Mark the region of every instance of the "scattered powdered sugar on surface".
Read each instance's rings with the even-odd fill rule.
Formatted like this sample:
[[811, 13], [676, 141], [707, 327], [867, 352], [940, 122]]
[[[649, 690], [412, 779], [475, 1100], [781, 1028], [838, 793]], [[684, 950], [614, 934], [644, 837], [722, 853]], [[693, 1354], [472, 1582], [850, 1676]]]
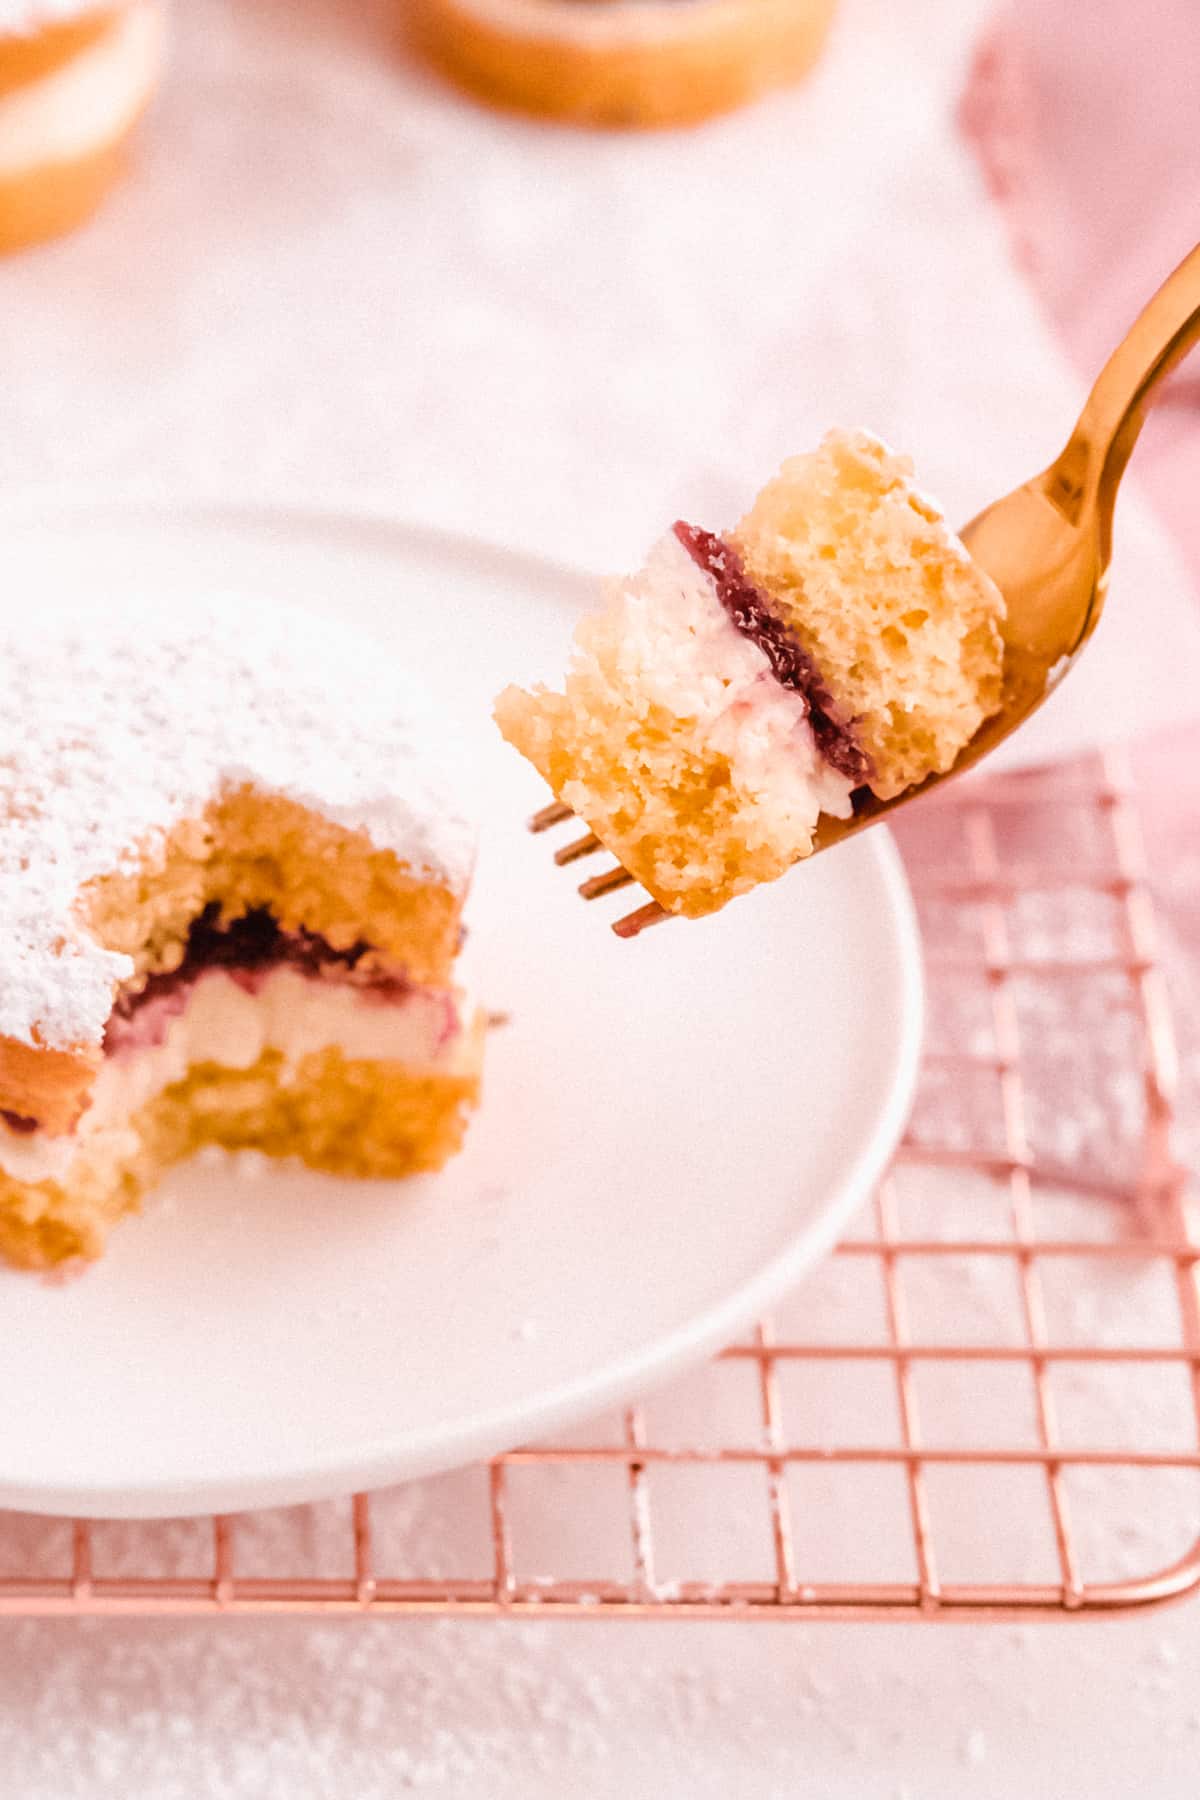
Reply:
[[985, 1762], [987, 1755], [987, 1741], [985, 1733], [978, 1728], [969, 1732], [963, 1743], [962, 1750], [963, 1761], [969, 1766], [980, 1766]]
[[[1123, 1742], [1114, 1756], [1120, 1783], [1137, 1760], [1150, 1793], [1183, 1794], [1167, 1777], [1194, 1728], [1181, 1719], [1177, 1742], [1161, 1699], [1120, 1707], [1127, 1664], [1118, 1627], [1047, 1632], [1055, 1667], [1075, 1673], [1056, 1684], [1028, 1654], [1003, 1643], [998, 1632], [831, 1626], [810, 1633], [732, 1624], [667, 1626], [457, 1622], [405, 1619], [324, 1623], [299, 1630], [288, 1621], [16, 1622], [10, 1636], [10, 1708], [0, 1716], [0, 1773], [25, 1800], [142, 1795], [158, 1800], [232, 1800], [277, 1793], [291, 1800], [388, 1800], [412, 1792], [485, 1800], [567, 1795], [592, 1800], [660, 1794], [688, 1800], [919, 1800], [1073, 1792], [1086, 1688], [1120, 1711]], [[1012, 1694], [1049, 1685], [1063, 1698], [1061, 1712], [1037, 1738], [1032, 1781], [1016, 1788], [1005, 1746], [1013, 1735]], [[1131, 1786], [1090, 1783], [1086, 1792], [1116, 1797]], [[968, 1691], [971, 1723], [965, 1732], [955, 1682]], [[932, 1662], [940, 1680], [917, 1671]]]
[[298, 610], [281, 613], [237, 594], [178, 610], [138, 600], [52, 605], [7, 625], [0, 677], [0, 1034], [56, 1047], [98, 1042], [111, 1006], [113, 986], [132, 971], [128, 958], [105, 951], [85, 933], [74, 914], [81, 887], [94, 877], [126, 867], [178, 822], [201, 811], [223, 788], [247, 785], [285, 796], [396, 854], [420, 873], [462, 887], [469, 876], [475, 835], [456, 793], [452, 736], [428, 699], [411, 689], [367, 637]]

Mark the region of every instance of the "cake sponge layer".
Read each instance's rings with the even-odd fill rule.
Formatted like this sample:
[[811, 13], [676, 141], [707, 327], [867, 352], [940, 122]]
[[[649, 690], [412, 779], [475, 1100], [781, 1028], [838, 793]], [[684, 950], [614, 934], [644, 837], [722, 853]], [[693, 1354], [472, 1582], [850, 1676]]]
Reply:
[[816, 748], [805, 699], [779, 686], [762, 651], [736, 631], [718, 604], [711, 582], [673, 533], [655, 547], [640, 574], [610, 586], [607, 607], [581, 622], [563, 692], [509, 688], [498, 699], [494, 713], [503, 735], [536, 766], [548, 783], [664, 907], [691, 917], [711, 912], [758, 883], [775, 878], [809, 850], [820, 811], [848, 812], [851, 783], [826, 764]]
[[[214, 903], [226, 921], [265, 908], [284, 932], [314, 934], [341, 952], [366, 943], [368, 959], [420, 986], [448, 986], [461, 936], [462, 889], [410, 869], [390, 850], [377, 848], [365, 832], [346, 829], [286, 797], [243, 786], [222, 793], [210, 806], [152, 841], [120, 870], [94, 878], [81, 893], [78, 910], [90, 938], [108, 954], [128, 958], [129, 974], [112, 998], [137, 993], [149, 977], [175, 971], [184, 959], [191, 929]], [[99, 1032], [96, 1043], [60, 1051], [0, 1035], [0, 1106], [55, 1132], [70, 1131], [86, 1105], [101, 1064]]]
[[1004, 601], [994, 583], [975, 565], [934, 504], [914, 486], [912, 464], [865, 431], [830, 433], [816, 452], [788, 460], [731, 535], [751, 576], [812, 656], [874, 765], [869, 785], [880, 798], [891, 798], [934, 773], [945, 772], [1002, 698]]
[[[446, 771], [461, 760], [453, 727], [428, 693], [405, 683], [393, 656], [346, 624], [231, 593], [176, 606], [149, 593], [104, 592], [94, 595], [55, 595], [9, 620], [0, 675], [0, 1035], [33, 1047], [84, 1053], [100, 1046], [117, 989], [177, 950], [191, 920], [213, 899], [230, 911], [261, 905], [336, 942], [350, 930], [425, 981], [442, 979], [457, 941], [457, 912], [469, 883], [475, 835]], [[425, 918], [416, 886], [428, 887], [431, 916]]]
[[391, 850], [378, 848], [365, 831], [349, 830], [287, 796], [268, 793], [248, 784], [224, 790], [209, 806], [145, 847], [125, 868], [93, 879], [84, 891], [79, 909], [93, 935], [106, 949], [132, 958], [135, 978], [177, 966], [192, 923], [215, 901], [230, 919], [258, 907], [268, 909], [284, 930], [317, 933], [339, 950], [363, 941], [419, 984], [448, 981], [459, 944], [463, 889], [410, 868]]
[[204, 1063], [137, 1112], [122, 1130], [106, 1132], [82, 1147], [64, 1182], [24, 1183], [0, 1174], [0, 1254], [23, 1267], [46, 1268], [76, 1257], [99, 1257], [114, 1226], [139, 1203], [166, 1169], [206, 1145], [255, 1149], [274, 1156], [297, 1156], [311, 1167], [346, 1176], [396, 1178], [437, 1169], [458, 1150], [479, 1091], [478, 1062], [463, 1072], [439, 1075], [384, 1062], [349, 1061], [331, 1047], [287, 1068], [278, 1052], [268, 1051], [249, 1069], [235, 1070]]

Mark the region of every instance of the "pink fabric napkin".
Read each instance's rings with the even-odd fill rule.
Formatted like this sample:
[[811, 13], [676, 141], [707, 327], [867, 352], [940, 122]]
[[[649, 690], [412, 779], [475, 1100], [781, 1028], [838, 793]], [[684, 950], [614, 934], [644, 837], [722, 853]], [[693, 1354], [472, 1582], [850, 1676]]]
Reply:
[[[1084, 376], [1091, 376], [1154, 288], [1200, 237], [1200, 9], [1195, 0], [1089, 0], [1008, 0], [977, 55], [960, 116], [1009, 223], [1016, 252]], [[1200, 359], [1196, 354], [1180, 369], [1144, 433], [1135, 468], [1164, 519], [1179, 538], [1195, 577], [1200, 576]]]

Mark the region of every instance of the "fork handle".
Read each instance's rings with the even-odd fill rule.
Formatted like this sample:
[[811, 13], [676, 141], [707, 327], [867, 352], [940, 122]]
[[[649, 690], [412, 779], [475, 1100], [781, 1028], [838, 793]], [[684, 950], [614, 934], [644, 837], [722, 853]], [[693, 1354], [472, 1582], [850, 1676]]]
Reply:
[[1087, 504], [1095, 497], [1106, 537], [1110, 530], [1116, 491], [1152, 401], [1163, 380], [1200, 339], [1200, 248], [1197, 244], [1160, 287], [1106, 363], [1091, 392], [1068, 445], [1046, 476], [1046, 493], [1072, 525], [1077, 522]]

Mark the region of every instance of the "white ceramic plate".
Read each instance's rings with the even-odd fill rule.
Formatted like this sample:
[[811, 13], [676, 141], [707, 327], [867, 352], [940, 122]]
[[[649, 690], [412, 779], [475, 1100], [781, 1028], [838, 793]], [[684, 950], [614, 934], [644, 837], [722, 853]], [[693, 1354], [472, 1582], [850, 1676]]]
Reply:
[[588, 907], [521, 822], [545, 794], [489, 723], [489, 699], [507, 677], [559, 670], [571, 618], [592, 590], [577, 574], [501, 551], [377, 520], [286, 511], [96, 504], [10, 510], [4, 521], [5, 604], [27, 605], [62, 583], [151, 590], [176, 607], [213, 583], [328, 612], [361, 617], [461, 715], [477, 764], [485, 828], [471, 918], [473, 963], [489, 1005], [512, 1016], [489, 1042], [484, 1104], [464, 1154], [440, 1175], [401, 1185], [348, 1184], [295, 1169], [202, 1161], [177, 1172], [142, 1217], [121, 1227], [104, 1262], [66, 1284], [0, 1271], [0, 1504], [52, 1512], [149, 1516], [287, 1503], [430, 1472], [538, 1437], [636, 1394], [730, 1339], [824, 1252], [884, 1167], [911, 1100], [920, 1028], [920, 954], [903, 874], [889, 838], [877, 831], [703, 924], [671, 925], [624, 945], [606, 927], [623, 898]]

